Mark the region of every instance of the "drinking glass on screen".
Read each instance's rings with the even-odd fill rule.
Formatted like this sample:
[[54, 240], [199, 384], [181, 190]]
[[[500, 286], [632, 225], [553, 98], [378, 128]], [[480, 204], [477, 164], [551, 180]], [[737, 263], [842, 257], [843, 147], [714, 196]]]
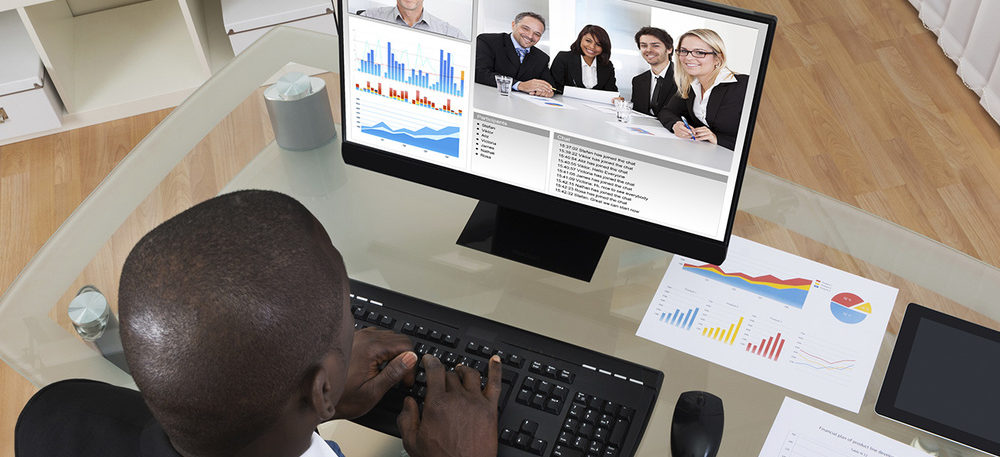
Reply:
[[513, 78], [509, 76], [501, 75], [495, 75], [495, 79], [496, 81], [499, 94], [503, 96], [509, 96], [512, 88]]

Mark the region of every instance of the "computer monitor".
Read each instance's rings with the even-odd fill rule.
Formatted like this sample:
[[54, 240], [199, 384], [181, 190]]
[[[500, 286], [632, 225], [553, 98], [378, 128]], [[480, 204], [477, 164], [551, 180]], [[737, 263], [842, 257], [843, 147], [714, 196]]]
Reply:
[[[584, 280], [590, 280], [609, 235], [717, 264], [725, 259], [776, 24], [773, 16], [706, 2], [668, 0], [340, 0], [344, 159], [347, 163], [480, 200], [458, 243]], [[634, 103], [629, 116], [618, 117], [615, 98]], [[496, 76], [511, 76], [513, 89], [505, 96]]]

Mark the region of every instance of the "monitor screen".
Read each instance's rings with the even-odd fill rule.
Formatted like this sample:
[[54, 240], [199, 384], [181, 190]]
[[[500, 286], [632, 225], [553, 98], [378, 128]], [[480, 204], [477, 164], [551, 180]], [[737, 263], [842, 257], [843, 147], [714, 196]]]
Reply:
[[771, 16], [704, 2], [643, 0], [341, 0], [345, 161], [349, 163], [606, 234], [718, 263], [725, 257], [775, 25]]

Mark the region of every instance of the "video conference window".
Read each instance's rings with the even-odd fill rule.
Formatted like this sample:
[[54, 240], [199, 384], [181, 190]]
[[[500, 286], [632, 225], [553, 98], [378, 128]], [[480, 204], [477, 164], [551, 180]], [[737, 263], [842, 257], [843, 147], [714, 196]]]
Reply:
[[650, 0], [517, 0], [501, 1], [437, 0], [348, 0], [344, 31], [346, 71], [343, 79], [349, 112], [346, 140], [717, 240], [724, 239], [743, 147], [767, 25]]

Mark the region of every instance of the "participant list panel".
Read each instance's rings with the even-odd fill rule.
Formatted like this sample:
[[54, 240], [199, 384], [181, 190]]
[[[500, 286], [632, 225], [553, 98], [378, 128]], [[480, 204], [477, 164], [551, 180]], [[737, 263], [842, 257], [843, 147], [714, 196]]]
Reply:
[[476, 112], [474, 116], [474, 138], [470, 166], [473, 173], [491, 177], [509, 183], [544, 192], [547, 180], [550, 132], [547, 130]]

